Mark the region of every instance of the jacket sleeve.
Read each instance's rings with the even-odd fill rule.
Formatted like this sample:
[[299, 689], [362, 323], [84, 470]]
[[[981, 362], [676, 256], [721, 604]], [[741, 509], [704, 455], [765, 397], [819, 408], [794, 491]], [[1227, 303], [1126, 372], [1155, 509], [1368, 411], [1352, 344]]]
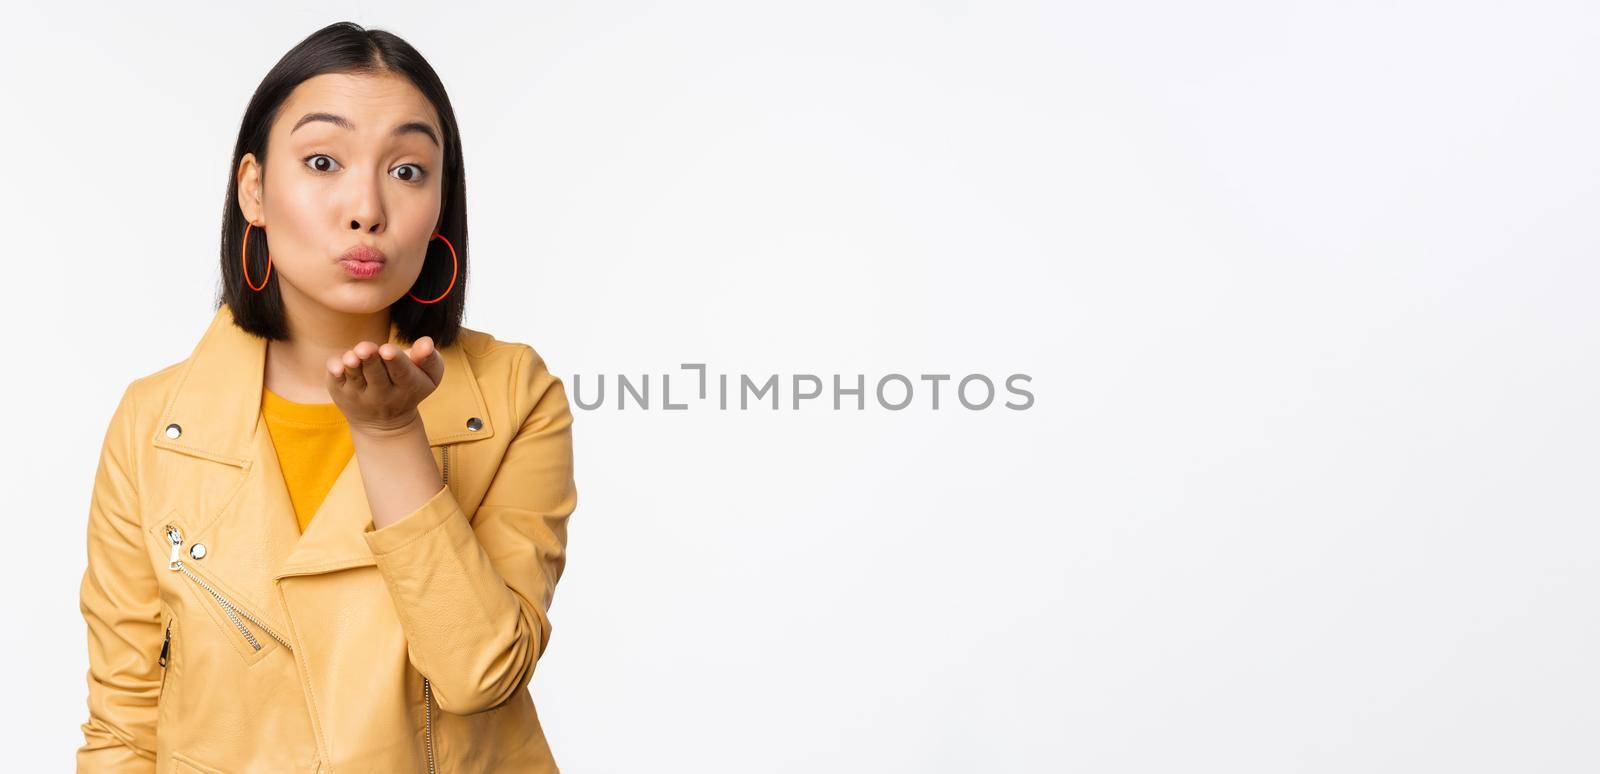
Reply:
[[103, 439], [88, 512], [87, 539], [87, 567], [80, 586], [80, 608], [87, 625], [88, 658], [88, 720], [80, 726], [86, 742], [76, 752], [77, 772], [154, 772], [157, 710], [162, 671], [157, 659], [163, 642], [159, 596], [155, 569], [143, 543], [133, 460], [137, 430], [132, 384], [124, 392]]
[[568, 519], [577, 503], [571, 434], [572, 417], [562, 382], [550, 373], [541, 357], [525, 343], [515, 373], [517, 430], [476, 512], [469, 521], [447, 485], [415, 511], [378, 530], [369, 524], [364, 534], [393, 599], [414, 666], [429, 679], [441, 709], [452, 714], [471, 714], [497, 708], [527, 688], [537, 661], [549, 641], [551, 625], [547, 612], [565, 564]]

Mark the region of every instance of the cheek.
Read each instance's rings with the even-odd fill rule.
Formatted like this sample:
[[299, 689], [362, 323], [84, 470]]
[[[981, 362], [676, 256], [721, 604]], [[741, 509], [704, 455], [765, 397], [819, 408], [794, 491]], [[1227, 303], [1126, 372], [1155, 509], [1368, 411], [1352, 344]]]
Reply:
[[316, 185], [292, 174], [281, 174], [268, 185], [265, 192], [264, 206], [269, 226], [269, 231], [285, 237], [285, 241], [300, 243], [310, 239], [312, 235], [326, 229], [329, 210], [328, 193], [325, 186]]
[[330, 221], [331, 205], [327, 188], [297, 177], [291, 172], [270, 180], [265, 193], [264, 206], [266, 211], [268, 242], [274, 264], [293, 282], [302, 287], [320, 282], [329, 264], [329, 251], [334, 245], [329, 241], [336, 233], [335, 225]]
[[405, 251], [408, 260], [415, 268], [410, 274], [419, 272], [430, 244], [439, 215], [438, 197], [411, 197], [390, 207], [389, 237], [395, 244], [410, 246]]
[[429, 238], [432, 234], [440, 213], [440, 198], [437, 192], [424, 193], [416, 192], [406, 192], [390, 198], [388, 207], [389, 227], [392, 236], [400, 237], [405, 240]]

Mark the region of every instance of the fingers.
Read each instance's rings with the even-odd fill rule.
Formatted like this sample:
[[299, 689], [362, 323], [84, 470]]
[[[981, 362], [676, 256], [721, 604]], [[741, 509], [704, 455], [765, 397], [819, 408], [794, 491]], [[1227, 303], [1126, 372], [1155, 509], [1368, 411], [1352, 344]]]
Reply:
[[425, 336], [415, 342], [409, 350], [389, 342], [380, 345], [364, 340], [328, 362], [329, 386], [351, 392], [360, 392], [371, 386], [384, 388], [416, 384], [418, 371], [436, 387], [442, 378], [444, 370], [443, 358], [434, 346], [431, 338]]
[[392, 343], [385, 343], [378, 348], [377, 352], [379, 361], [383, 364], [391, 384], [402, 385], [410, 383], [415, 377], [412, 372], [416, 370], [408, 361], [402, 348]]
[[348, 389], [358, 391], [365, 389], [370, 384], [383, 385], [388, 378], [381, 363], [381, 358], [374, 357], [377, 351], [377, 345], [364, 341], [329, 361], [330, 374], [337, 367], [338, 375], [332, 377], [333, 382]]
[[444, 374], [444, 360], [435, 347], [431, 337], [423, 336], [416, 341], [408, 353], [411, 360], [435, 386], [439, 384]]
[[347, 350], [340, 357], [341, 366], [344, 370], [346, 387], [358, 391], [363, 390], [367, 384], [360, 357], [355, 354], [354, 350]]
[[430, 336], [422, 336], [413, 343], [413, 346], [407, 352], [414, 364], [420, 367], [433, 355], [436, 349]]
[[362, 341], [352, 350], [361, 360], [360, 368], [367, 386], [378, 387], [386, 387], [393, 386], [394, 382], [390, 377], [384, 359], [378, 354], [379, 346], [369, 341]]

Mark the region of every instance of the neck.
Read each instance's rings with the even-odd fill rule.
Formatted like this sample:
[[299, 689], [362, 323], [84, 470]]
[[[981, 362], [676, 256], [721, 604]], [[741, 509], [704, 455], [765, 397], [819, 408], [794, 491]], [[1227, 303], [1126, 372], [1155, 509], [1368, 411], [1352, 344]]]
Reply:
[[389, 340], [391, 318], [387, 307], [371, 313], [344, 313], [314, 304], [285, 305], [289, 340], [268, 342], [264, 379], [266, 388], [291, 401], [310, 403], [330, 402], [333, 398], [327, 393], [328, 362], [364, 340], [381, 345]]

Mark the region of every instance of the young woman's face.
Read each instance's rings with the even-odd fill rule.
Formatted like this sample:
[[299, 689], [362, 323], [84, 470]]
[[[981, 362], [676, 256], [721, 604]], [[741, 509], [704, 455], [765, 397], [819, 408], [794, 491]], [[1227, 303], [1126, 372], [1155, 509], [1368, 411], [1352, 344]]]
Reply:
[[[432, 234], [438, 225], [442, 202], [443, 133], [431, 104], [411, 83], [398, 75], [322, 74], [302, 82], [284, 102], [270, 130], [265, 174], [253, 154], [245, 155], [238, 171], [240, 205], [248, 221], [265, 230], [272, 264], [289, 311], [308, 310], [307, 302], [339, 313], [366, 314], [383, 310], [406, 294], [420, 274]], [[385, 258], [381, 262], [341, 260], [352, 247], [372, 247]], [[429, 288], [418, 294], [430, 298], [439, 291]]]

